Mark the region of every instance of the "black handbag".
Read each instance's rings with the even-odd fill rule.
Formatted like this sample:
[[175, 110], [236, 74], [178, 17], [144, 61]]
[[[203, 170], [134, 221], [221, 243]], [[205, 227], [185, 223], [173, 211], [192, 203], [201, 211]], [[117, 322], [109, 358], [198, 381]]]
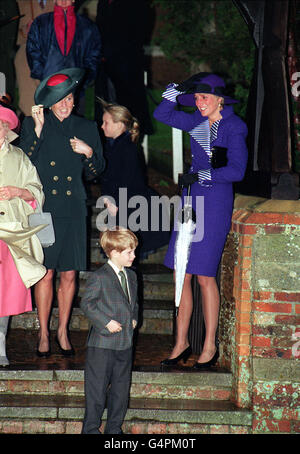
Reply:
[[211, 159], [211, 165], [214, 169], [226, 166], [228, 162], [227, 155], [227, 147], [215, 146], [211, 149], [212, 154]]

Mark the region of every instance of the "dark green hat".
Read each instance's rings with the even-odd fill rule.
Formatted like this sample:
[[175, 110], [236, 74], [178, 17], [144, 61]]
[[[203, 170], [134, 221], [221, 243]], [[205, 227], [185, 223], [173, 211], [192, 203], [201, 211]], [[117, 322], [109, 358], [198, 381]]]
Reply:
[[34, 98], [36, 104], [40, 104], [47, 108], [48, 108], [55, 104], [69, 94], [74, 92], [77, 88], [84, 75], [85, 70], [78, 68], [67, 68], [48, 76], [41, 81], [35, 92]]

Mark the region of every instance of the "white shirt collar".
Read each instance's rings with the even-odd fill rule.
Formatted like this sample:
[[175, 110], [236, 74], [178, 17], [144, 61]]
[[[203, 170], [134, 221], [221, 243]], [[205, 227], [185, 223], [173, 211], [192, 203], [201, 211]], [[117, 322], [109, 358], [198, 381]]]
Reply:
[[109, 258], [107, 263], [113, 268], [113, 269], [118, 276], [119, 278], [119, 272], [122, 271], [124, 271], [126, 277], [126, 271], [124, 267], [122, 270], [120, 270]]

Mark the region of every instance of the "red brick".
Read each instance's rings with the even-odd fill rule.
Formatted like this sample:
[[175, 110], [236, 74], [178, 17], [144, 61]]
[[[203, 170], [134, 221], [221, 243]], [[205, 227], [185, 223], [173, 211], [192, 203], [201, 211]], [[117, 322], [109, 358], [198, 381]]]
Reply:
[[294, 343], [294, 342], [291, 337], [292, 336], [280, 336], [282, 337], [277, 336], [273, 338], [272, 343], [275, 347], [289, 347], [291, 348]]
[[253, 243], [253, 236], [247, 235], [243, 235], [241, 239], [241, 243], [243, 247], [247, 247], [251, 248]]
[[229, 399], [231, 395], [231, 391], [229, 390], [213, 390], [212, 393], [213, 399], [222, 400], [227, 400]]
[[269, 213], [271, 212], [266, 213], [262, 213], [254, 212], [248, 217], [247, 221], [248, 225], [249, 223], [254, 224], [268, 224], [283, 223], [283, 214], [279, 213]]
[[210, 428], [210, 433], [213, 434], [225, 434], [229, 433], [229, 426], [227, 425], [211, 425]]
[[266, 225], [264, 228], [266, 234], [279, 234], [285, 232], [285, 226], [277, 225]]
[[254, 310], [265, 312], [270, 312], [287, 313], [291, 313], [292, 311], [292, 305], [286, 303], [282, 304], [278, 303], [264, 303], [254, 302]]
[[298, 215], [289, 214], [285, 214], [283, 217], [283, 223], [285, 224], [300, 225], [300, 216]]
[[252, 255], [252, 249], [249, 247], [245, 247], [241, 246], [239, 249], [238, 254], [239, 257], [245, 257], [250, 258]]
[[236, 319], [239, 324], [248, 323], [250, 323], [250, 313], [248, 312], [244, 312], [236, 311]]
[[291, 430], [291, 426], [290, 421], [286, 421], [268, 420], [270, 421], [266, 421], [268, 427], [270, 431], [277, 432], [288, 432], [288, 434]]
[[262, 347], [270, 347], [271, 345], [271, 339], [267, 337], [259, 336], [253, 336], [252, 339], [252, 344], [255, 348], [255, 346]]
[[2, 432], [6, 434], [21, 434], [23, 431], [23, 423], [19, 421], [10, 421], [8, 422], [4, 422], [3, 425]]
[[281, 292], [275, 292], [274, 295], [276, 300], [279, 301], [300, 302], [300, 292], [295, 293]]
[[257, 227], [254, 225], [250, 225], [240, 224], [238, 230], [238, 232], [242, 234], [255, 235], [257, 232]]
[[295, 315], [276, 315], [275, 318], [275, 322], [279, 324], [298, 325], [300, 324], [300, 317]]
[[245, 356], [248, 357], [250, 353], [250, 346], [248, 345], [241, 345], [237, 344], [236, 347], [237, 355], [241, 356]]
[[148, 432], [146, 433], [153, 434], [166, 434], [166, 431], [167, 425], [162, 423], [149, 423], [148, 428]]
[[254, 291], [253, 294], [253, 299], [255, 300], [266, 301], [271, 299], [273, 295], [273, 293], [272, 292], [260, 291]]
[[292, 427], [291, 433], [295, 434], [299, 434], [300, 432], [300, 421], [292, 421], [291, 425]]
[[288, 421], [281, 421], [271, 420], [256, 418], [254, 416], [253, 423], [253, 429], [254, 433], [260, 432], [261, 433], [267, 433], [271, 432], [282, 433], [290, 433], [291, 431], [291, 423]]
[[252, 353], [253, 357], [275, 359], [281, 358], [282, 359], [291, 359], [292, 357], [291, 349], [285, 350], [287, 349], [283, 349], [271, 347], [253, 347], [252, 349]]
[[251, 331], [251, 325], [248, 323], [240, 323], [237, 327], [237, 333], [242, 334], [249, 334]]

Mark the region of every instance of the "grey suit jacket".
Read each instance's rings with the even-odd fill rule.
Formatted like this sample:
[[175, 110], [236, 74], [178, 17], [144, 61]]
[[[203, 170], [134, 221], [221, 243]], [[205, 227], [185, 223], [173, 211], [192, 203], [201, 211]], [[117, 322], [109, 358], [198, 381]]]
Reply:
[[[81, 301], [80, 306], [82, 310], [91, 323], [91, 327], [88, 338], [88, 346], [118, 350], [124, 350], [130, 348], [132, 345], [133, 332], [132, 321], [138, 319], [137, 284], [137, 280], [135, 272], [127, 267], [126, 270], [130, 295], [130, 302], [126, 297], [119, 280], [112, 267], [107, 263], [98, 270], [93, 272], [87, 282], [85, 292]], [[105, 326], [112, 320], [118, 321], [122, 326], [121, 332], [111, 334]]]

